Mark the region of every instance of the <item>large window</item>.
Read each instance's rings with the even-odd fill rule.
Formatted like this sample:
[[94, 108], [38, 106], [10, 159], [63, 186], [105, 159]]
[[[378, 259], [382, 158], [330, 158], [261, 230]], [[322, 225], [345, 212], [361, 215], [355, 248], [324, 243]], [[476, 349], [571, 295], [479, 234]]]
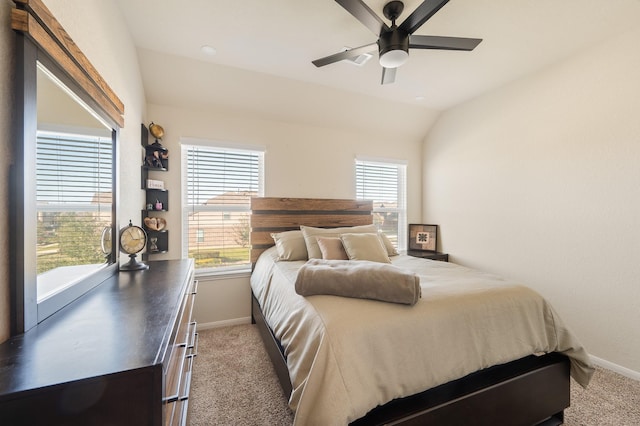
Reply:
[[374, 223], [381, 230], [395, 243], [399, 250], [404, 250], [406, 246], [407, 221], [406, 210], [406, 163], [390, 160], [364, 159], [358, 158], [356, 162], [356, 199], [373, 200]]
[[183, 177], [183, 257], [195, 258], [195, 267], [201, 273], [214, 270], [245, 269], [250, 267], [249, 217], [251, 196], [263, 196], [263, 177], [264, 151], [258, 148], [238, 149], [237, 147], [183, 141], [182, 151], [184, 176]]

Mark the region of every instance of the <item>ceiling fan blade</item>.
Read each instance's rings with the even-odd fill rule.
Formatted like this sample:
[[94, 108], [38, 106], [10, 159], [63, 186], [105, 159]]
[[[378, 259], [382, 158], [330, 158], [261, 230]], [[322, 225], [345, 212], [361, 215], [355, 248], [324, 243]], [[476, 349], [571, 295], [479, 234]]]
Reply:
[[390, 30], [385, 22], [371, 9], [361, 0], [334, 0], [339, 4], [365, 26], [377, 36], [379, 36], [384, 31]]
[[450, 0], [426, 0], [412, 12], [399, 27], [399, 29], [409, 34], [412, 34]]
[[452, 37], [435, 36], [411, 35], [409, 38], [409, 47], [419, 49], [427, 49], [450, 50], [469, 51], [473, 50], [483, 39]]
[[365, 53], [368, 53], [372, 51], [377, 49], [377, 43], [372, 43], [370, 44], [351, 49], [312, 61], [312, 62], [316, 67], [320, 67], [334, 63], [342, 60], [354, 58]]
[[395, 81], [395, 77], [397, 68], [383, 68], [382, 75], [381, 85], [389, 84], [393, 83]]

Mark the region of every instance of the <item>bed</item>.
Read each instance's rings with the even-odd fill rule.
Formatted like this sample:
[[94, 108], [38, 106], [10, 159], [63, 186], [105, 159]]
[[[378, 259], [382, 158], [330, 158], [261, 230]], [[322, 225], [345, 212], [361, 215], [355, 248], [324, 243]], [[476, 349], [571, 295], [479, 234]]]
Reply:
[[252, 199], [251, 233], [252, 285], [252, 318], [258, 327], [283, 389], [295, 414], [295, 425], [456, 424], [508, 424], [513, 425], [562, 424], [564, 409], [569, 406], [570, 375], [583, 386], [587, 385], [593, 371], [588, 355], [546, 301], [530, 289], [507, 282], [498, 277], [452, 264], [402, 255], [391, 256], [393, 266], [405, 270], [417, 270], [423, 297], [413, 306], [360, 298], [319, 295], [304, 297], [295, 292], [294, 283], [306, 260], [281, 261], [271, 234], [300, 229], [300, 225], [320, 228], [363, 227], [372, 223], [372, 202], [351, 200], [258, 197]]

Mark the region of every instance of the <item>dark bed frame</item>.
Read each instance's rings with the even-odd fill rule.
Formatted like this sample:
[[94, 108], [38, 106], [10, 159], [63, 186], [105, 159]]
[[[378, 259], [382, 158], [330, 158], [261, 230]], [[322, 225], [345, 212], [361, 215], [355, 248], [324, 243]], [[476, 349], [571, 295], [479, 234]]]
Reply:
[[[373, 409], [364, 417], [353, 422], [352, 425], [495, 425], [499, 424], [520, 425], [561, 425], [564, 420], [564, 409], [570, 406], [570, 382], [568, 357], [557, 353], [552, 353], [541, 356], [530, 356], [505, 364], [491, 367], [415, 395], [395, 400]], [[296, 198], [252, 198], [251, 235], [251, 260], [253, 264], [264, 250], [274, 245], [270, 233], [298, 229], [302, 225], [321, 227], [356, 226], [372, 223], [372, 201], [352, 200]], [[286, 397], [291, 394], [292, 387], [282, 347], [266, 322], [257, 300], [252, 294], [252, 322], [256, 324]]]

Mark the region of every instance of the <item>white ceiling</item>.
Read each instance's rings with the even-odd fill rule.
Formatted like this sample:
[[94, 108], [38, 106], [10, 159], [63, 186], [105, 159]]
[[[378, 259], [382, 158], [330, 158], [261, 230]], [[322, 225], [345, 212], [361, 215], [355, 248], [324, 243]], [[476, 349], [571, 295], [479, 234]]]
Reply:
[[[140, 62], [147, 95], [166, 91], [167, 81], [171, 81], [173, 102], [195, 102], [188, 94], [221, 102], [219, 88], [208, 89], [210, 82], [197, 76], [208, 72], [195, 73], [193, 78], [183, 73], [190, 67], [196, 66], [224, 76], [233, 75], [236, 68], [238, 75], [263, 74], [255, 80], [270, 85], [288, 87], [308, 83], [333, 90], [345, 91], [437, 110], [444, 110], [572, 55], [592, 45], [638, 25], [640, 21], [640, 0], [452, 0], [418, 30], [416, 34], [483, 38], [482, 43], [472, 52], [412, 50], [408, 62], [398, 69], [395, 84], [380, 86], [381, 68], [377, 61], [377, 54], [361, 68], [343, 61], [317, 69], [310, 61], [338, 52], [346, 46], [353, 47], [375, 42], [376, 37], [365, 27], [333, 0], [117, 0], [142, 58]], [[422, 0], [407, 0], [399, 23], [420, 4]], [[386, 0], [364, 0], [380, 17]], [[210, 45], [218, 51], [213, 57], [200, 52], [202, 45]], [[168, 79], [163, 74], [177, 76], [181, 71], [184, 77]]]

